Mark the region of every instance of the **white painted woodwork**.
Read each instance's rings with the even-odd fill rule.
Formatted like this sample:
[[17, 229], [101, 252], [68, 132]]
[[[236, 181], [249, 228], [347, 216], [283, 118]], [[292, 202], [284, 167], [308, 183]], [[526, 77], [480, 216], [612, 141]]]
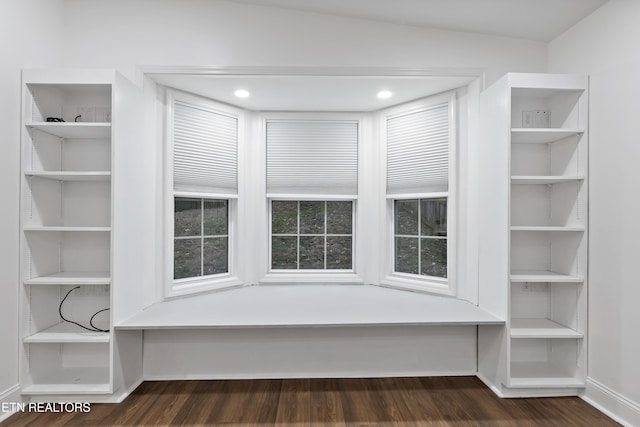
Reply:
[[94, 123], [40, 122], [29, 122], [25, 125], [30, 128], [62, 138], [69, 139], [88, 139], [109, 138], [111, 133], [111, 123]]
[[104, 342], [108, 343], [110, 339], [109, 333], [99, 332], [87, 331], [75, 325], [69, 323], [63, 322], [24, 338], [23, 342], [28, 344], [35, 343], [97, 343]]
[[258, 328], [281, 327], [424, 325], [501, 325], [503, 321], [472, 304], [458, 299], [401, 291], [370, 285], [315, 285], [281, 286], [252, 286], [205, 295], [201, 295], [156, 303], [143, 311], [116, 325], [116, 329], [186, 329], [209, 328]]
[[[500, 394], [508, 396], [576, 395], [586, 383], [586, 278], [588, 128], [587, 77], [567, 75], [509, 74], [485, 91], [481, 98], [482, 150], [489, 156], [506, 153], [502, 165], [488, 158], [482, 189], [486, 202], [481, 205], [484, 235], [481, 240], [480, 296], [481, 308], [498, 303], [494, 310], [506, 313], [507, 321], [503, 333], [479, 326], [479, 377]], [[548, 117], [548, 127], [523, 127], [524, 116], [545, 110]], [[483, 294], [493, 297], [483, 305]], [[501, 216], [505, 207], [509, 213], [508, 217]]]
[[[140, 123], [135, 94], [141, 91], [109, 70], [24, 70], [23, 75], [23, 107], [21, 217], [21, 302], [23, 315], [21, 321], [20, 381], [23, 394], [39, 396], [43, 399], [65, 396], [84, 395], [88, 400], [101, 399], [140, 381], [142, 370], [139, 364], [127, 365], [121, 353], [135, 361], [135, 353], [141, 358], [142, 345], [141, 334], [115, 345], [115, 332], [93, 332], [61, 320], [58, 310], [62, 299], [66, 297], [62, 310], [65, 317], [89, 327], [89, 321], [96, 312], [93, 324], [100, 329], [112, 329], [111, 325], [127, 304], [140, 311], [145, 298], [132, 297], [142, 286], [141, 235], [146, 229], [137, 226], [134, 234], [129, 221], [137, 220], [152, 207], [130, 208], [142, 201], [140, 189], [146, 177], [144, 164], [140, 163], [144, 146], [140, 142]], [[123, 186], [128, 188], [116, 201], [114, 188]], [[123, 236], [117, 239], [112, 231], [122, 223]], [[45, 122], [46, 117], [62, 117], [66, 122]], [[123, 160], [116, 156], [116, 141], [120, 141]], [[102, 118], [87, 112], [74, 123], [76, 117], [88, 110], [102, 113]], [[125, 301], [117, 311], [116, 301]], [[91, 122], [95, 118], [110, 122]]]

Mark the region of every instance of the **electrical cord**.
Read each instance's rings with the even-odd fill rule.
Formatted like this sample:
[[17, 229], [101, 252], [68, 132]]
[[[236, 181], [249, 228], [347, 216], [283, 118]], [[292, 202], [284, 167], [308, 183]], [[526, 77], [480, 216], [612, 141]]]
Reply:
[[111, 309], [108, 308], [100, 310], [93, 315], [90, 319], [89, 324], [90, 322], [90, 327], [85, 326], [77, 322], [65, 318], [62, 312], [63, 305], [66, 300], [73, 291], [80, 288], [80, 286], [76, 286], [68, 291], [64, 297], [61, 301], [59, 305], [59, 314], [61, 319], [66, 322], [74, 324], [86, 330], [94, 332], [110, 332], [110, 329], [101, 329], [96, 327], [93, 323], [94, 318], [100, 313]]

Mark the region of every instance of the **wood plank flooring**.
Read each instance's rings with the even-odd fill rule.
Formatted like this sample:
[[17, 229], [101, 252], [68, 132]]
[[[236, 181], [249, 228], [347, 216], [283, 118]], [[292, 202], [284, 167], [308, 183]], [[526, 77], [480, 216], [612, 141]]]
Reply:
[[557, 426], [602, 427], [619, 425], [579, 398], [499, 399], [475, 377], [431, 377], [425, 378], [331, 379], [314, 379], [145, 382], [121, 404], [91, 404], [91, 412], [66, 414], [42, 413], [19, 413], [5, 421], [1, 426], [155, 426], [285, 426], [290, 427], [345, 426], [487, 426], [496, 427]]

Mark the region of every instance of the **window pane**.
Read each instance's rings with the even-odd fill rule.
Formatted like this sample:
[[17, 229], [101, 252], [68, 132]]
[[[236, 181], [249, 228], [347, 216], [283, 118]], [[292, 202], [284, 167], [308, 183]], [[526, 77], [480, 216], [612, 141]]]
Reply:
[[418, 235], [418, 200], [397, 200], [395, 203], [395, 235]]
[[204, 235], [228, 235], [228, 204], [226, 200], [204, 200]]
[[174, 239], [174, 279], [179, 279], [184, 278], [201, 276], [201, 241], [200, 237], [195, 239]]
[[174, 236], [178, 237], [189, 236], [200, 236], [201, 232], [201, 199], [181, 198], [175, 198], [174, 203]]
[[327, 201], [327, 234], [352, 234], [352, 202], [348, 201]]
[[419, 256], [418, 251], [418, 238], [396, 237], [395, 242], [395, 271], [400, 272], [414, 274], [419, 274], [418, 261]]
[[297, 269], [297, 237], [293, 236], [272, 236], [272, 269]]
[[297, 222], [298, 202], [294, 201], [272, 201], [272, 234], [297, 234]]
[[300, 269], [324, 269], [324, 237], [320, 236], [300, 236]]
[[300, 203], [300, 234], [324, 234], [325, 204], [325, 202], [319, 201], [305, 201]]
[[423, 199], [420, 201], [421, 205], [421, 236], [447, 236], [447, 198], [440, 198], [438, 199]]
[[352, 237], [344, 237], [327, 237], [327, 269], [352, 269]]
[[447, 276], [447, 239], [433, 239], [423, 238], [421, 242], [421, 274], [431, 276], [446, 278]]
[[217, 237], [213, 238], [205, 238], [203, 246], [203, 265], [204, 275], [210, 275], [224, 273], [228, 273], [228, 241], [227, 237]]

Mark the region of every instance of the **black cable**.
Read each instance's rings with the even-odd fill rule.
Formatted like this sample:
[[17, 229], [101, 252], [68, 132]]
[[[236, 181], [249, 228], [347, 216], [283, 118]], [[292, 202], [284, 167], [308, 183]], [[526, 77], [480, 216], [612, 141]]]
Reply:
[[107, 328], [107, 330], [100, 329], [95, 327], [92, 323], [93, 318], [99, 313], [103, 311], [109, 310], [108, 308], [101, 310], [96, 313], [91, 317], [90, 322], [91, 328], [83, 325], [77, 322], [65, 318], [62, 312], [63, 305], [66, 300], [71, 293], [72, 292], [77, 289], [80, 289], [80, 286], [76, 286], [68, 291], [64, 297], [61, 301], [59, 305], [59, 312], [60, 318], [64, 321], [69, 323], [74, 324], [86, 330], [94, 332], [110, 332]]
[[103, 312], [111, 310], [109, 309], [111, 308], [108, 308], [100, 310], [92, 315], [89, 321], [90, 326], [95, 329], [102, 332], [109, 332], [109, 330], [103, 330], [96, 327], [93, 323], [94, 318], [99, 314]]

